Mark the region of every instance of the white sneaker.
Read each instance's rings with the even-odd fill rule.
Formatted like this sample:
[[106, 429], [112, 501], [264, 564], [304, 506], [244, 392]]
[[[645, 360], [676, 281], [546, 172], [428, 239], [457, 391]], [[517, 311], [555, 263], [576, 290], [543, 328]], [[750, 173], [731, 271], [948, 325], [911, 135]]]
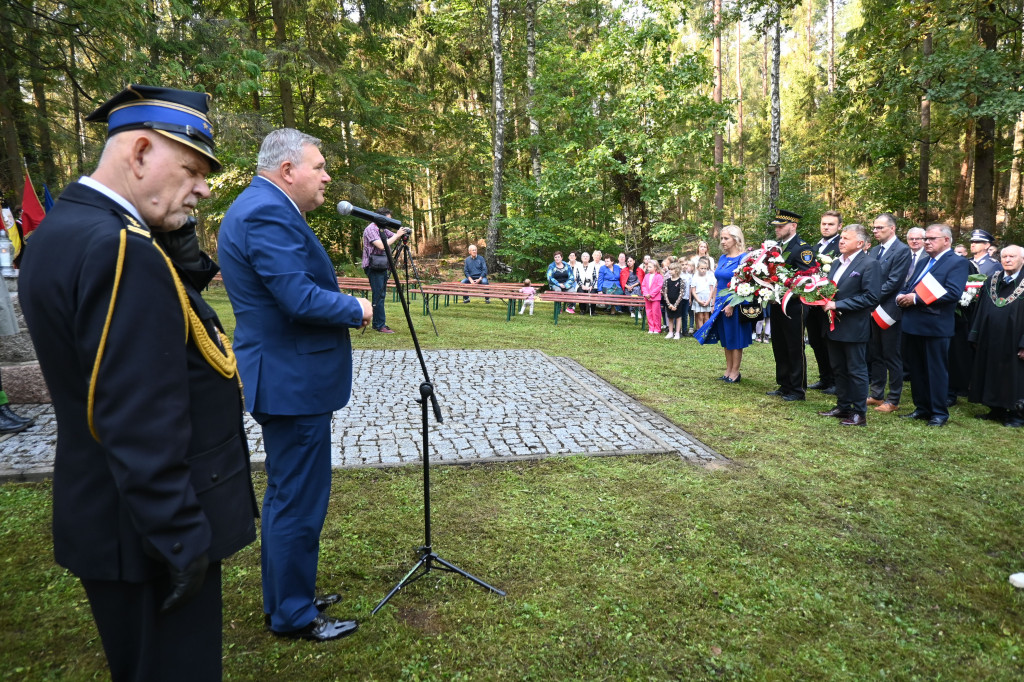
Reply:
[[1009, 581], [1015, 588], [1024, 588], [1024, 573], [1017, 573], [1013, 574], [1009, 577]]
[[681, 338], [679, 333], [676, 333], [673, 335], [673, 339], [678, 340]]
[[669, 331], [671, 332], [668, 332], [665, 338], [668, 339], [674, 338], [673, 337], [673, 332]]

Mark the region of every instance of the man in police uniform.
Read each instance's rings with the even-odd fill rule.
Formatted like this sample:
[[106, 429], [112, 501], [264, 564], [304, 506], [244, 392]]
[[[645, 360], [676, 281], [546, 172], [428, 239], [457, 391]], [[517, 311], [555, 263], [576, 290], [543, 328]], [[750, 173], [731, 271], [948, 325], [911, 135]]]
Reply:
[[976, 267], [978, 272], [986, 276], [991, 276], [1002, 272], [1002, 268], [999, 261], [989, 255], [989, 248], [994, 241], [992, 234], [985, 230], [981, 229], [976, 229], [972, 231], [970, 239], [970, 248], [972, 256], [972, 261]]
[[109, 137], [95, 172], [70, 185], [33, 235], [20, 275], [22, 307], [56, 411], [58, 436], [53, 485], [53, 531], [55, 560], [78, 576], [87, 594], [114, 680], [210, 680], [221, 679], [221, 561], [254, 540], [257, 507], [252, 487], [235, 360], [214, 312], [198, 295], [218, 269], [199, 249], [191, 214], [199, 199], [209, 196], [206, 175], [221, 167], [214, 155], [207, 94], [136, 85], [127, 88], [91, 114], [87, 120], [107, 123]]
[[[772, 333], [771, 342], [776, 364], [776, 378], [779, 388], [767, 395], [776, 395], [787, 401], [805, 400], [806, 390], [806, 359], [804, 351], [804, 305], [797, 296], [792, 296], [784, 311], [779, 304], [772, 304], [770, 315]], [[781, 247], [786, 266], [795, 272], [809, 268], [815, 261], [814, 251], [796, 232], [801, 215], [780, 209], [769, 224], [774, 227], [777, 241]]]

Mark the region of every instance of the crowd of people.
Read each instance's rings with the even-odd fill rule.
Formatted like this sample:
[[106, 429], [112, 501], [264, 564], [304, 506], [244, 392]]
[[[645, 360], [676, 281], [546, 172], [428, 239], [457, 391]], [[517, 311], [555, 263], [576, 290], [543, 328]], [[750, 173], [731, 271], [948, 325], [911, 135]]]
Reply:
[[[556, 253], [544, 276], [551, 292], [626, 295], [642, 299], [644, 308], [628, 306], [631, 316], [645, 315], [650, 335], [667, 331], [665, 339], [681, 339], [691, 332], [701, 344], [719, 343], [725, 352], [725, 369], [719, 380], [740, 384], [743, 350], [759, 337], [772, 344], [778, 387], [768, 393], [785, 401], [803, 401], [809, 388], [836, 397], [836, 407], [820, 412], [846, 426], [866, 426], [868, 408], [883, 414], [899, 410], [904, 383], [910, 381], [914, 410], [902, 416], [942, 427], [949, 421], [949, 407], [962, 396], [991, 408], [982, 418], [1013, 427], [1024, 426], [1024, 308], [1019, 245], [1008, 245], [996, 251], [990, 232], [974, 229], [962, 255], [952, 248], [952, 231], [943, 223], [909, 229], [903, 242], [896, 236], [897, 219], [890, 213], [878, 214], [870, 228], [859, 224], [844, 225], [839, 211], [825, 211], [819, 222], [820, 240], [807, 244], [798, 233], [801, 215], [780, 209], [770, 223], [791, 273], [814, 268], [818, 262], [834, 259], [827, 276], [837, 290], [832, 299], [809, 306], [798, 296], [753, 312], [731, 303], [730, 280], [751, 252], [738, 225], [724, 226], [719, 243], [721, 254], [714, 263], [703, 240], [694, 254], [657, 260], [646, 255], [638, 260], [622, 252], [616, 260], [600, 251]], [[811, 347], [818, 369], [818, 381], [808, 384], [805, 344]], [[521, 292], [528, 297], [519, 312], [532, 311], [537, 288], [527, 279]], [[591, 305], [615, 315], [627, 312], [624, 306], [583, 303], [582, 312], [593, 313]], [[974, 296], [965, 293], [969, 274], [975, 276]], [[575, 305], [567, 302], [566, 313], [576, 313]]]

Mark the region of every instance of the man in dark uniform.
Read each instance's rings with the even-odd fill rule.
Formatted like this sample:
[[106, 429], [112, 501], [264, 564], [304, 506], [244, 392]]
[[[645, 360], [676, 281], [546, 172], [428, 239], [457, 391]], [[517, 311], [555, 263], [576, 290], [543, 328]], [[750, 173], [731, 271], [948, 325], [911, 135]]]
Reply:
[[[776, 378], [779, 388], [767, 395], [776, 395], [787, 401], [804, 400], [806, 391], [806, 358], [804, 352], [804, 305], [797, 296], [792, 296], [784, 311], [779, 304], [772, 304], [770, 315], [772, 333], [771, 342], [776, 365]], [[774, 227], [777, 240], [785, 258], [785, 265], [794, 272], [809, 268], [815, 261], [813, 249], [797, 235], [797, 228], [801, 215], [780, 209], [769, 224]]]
[[[826, 331], [827, 316], [821, 307], [808, 307], [806, 314], [807, 321], [806, 326], [808, 341], [813, 350], [819, 373], [819, 381], [807, 387], [832, 395], [836, 394], [835, 383], [829, 357], [829, 346]], [[820, 220], [821, 239], [811, 247], [815, 254], [838, 258], [839, 235], [842, 227], [842, 218], [840, 212], [831, 210], [823, 213]]]
[[254, 540], [257, 507], [252, 487], [235, 358], [213, 310], [197, 294], [217, 272], [217, 265], [199, 250], [191, 214], [199, 199], [209, 195], [206, 174], [221, 167], [214, 155], [207, 94], [132, 85], [92, 113], [87, 120], [107, 123], [109, 137], [96, 171], [69, 186], [34, 234], [20, 276], [22, 306], [57, 416], [58, 436], [53, 485], [54, 558], [78, 577], [86, 591], [114, 680], [213, 680], [221, 678], [222, 653], [221, 561]]
[[972, 256], [972, 261], [976, 267], [978, 272], [988, 277], [1002, 272], [1002, 268], [999, 261], [992, 257], [989, 253], [989, 247], [993, 244], [994, 240], [992, 234], [985, 230], [981, 229], [976, 229], [972, 231], [970, 239], [970, 249]]

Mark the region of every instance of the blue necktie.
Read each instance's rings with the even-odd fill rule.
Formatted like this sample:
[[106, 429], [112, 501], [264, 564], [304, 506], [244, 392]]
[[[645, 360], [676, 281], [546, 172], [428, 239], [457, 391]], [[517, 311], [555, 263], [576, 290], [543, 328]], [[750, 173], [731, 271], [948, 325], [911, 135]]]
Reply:
[[937, 261], [933, 258], [929, 260], [929, 261], [919, 277], [914, 282], [915, 285], [921, 281], [932, 267], [935, 263]]

